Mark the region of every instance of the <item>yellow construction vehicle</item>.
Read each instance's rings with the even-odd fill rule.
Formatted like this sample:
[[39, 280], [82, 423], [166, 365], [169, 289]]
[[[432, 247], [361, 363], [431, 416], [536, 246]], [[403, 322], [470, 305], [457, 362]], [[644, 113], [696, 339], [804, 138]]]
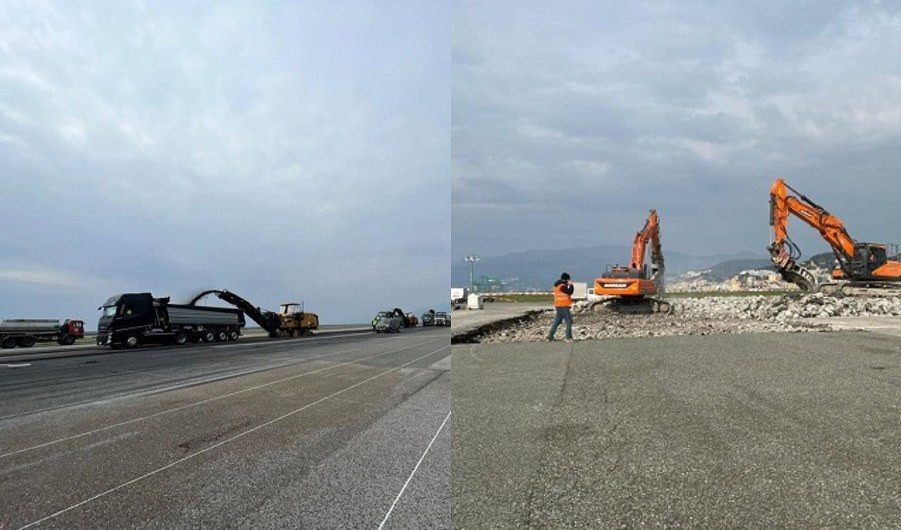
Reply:
[[279, 334], [285, 336], [301, 336], [310, 334], [319, 327], [319, 319], [317, 314], [304, 311], [300, 303], [285, 303], [280, 305], [279, 320], [280, 318]]

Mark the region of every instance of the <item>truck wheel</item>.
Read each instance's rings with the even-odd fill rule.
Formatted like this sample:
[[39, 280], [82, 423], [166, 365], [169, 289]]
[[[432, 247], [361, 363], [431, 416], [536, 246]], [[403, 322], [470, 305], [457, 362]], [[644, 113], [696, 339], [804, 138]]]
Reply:
[[233, 329], [232, 329], [228, 331], [228, 340], [231, 341], [237, 341], [240, 335], [238, 331]]
[[28, 348], [34, 346], [36, 340], [32, 337], [22, 337], [18, 339], [18, 345], [21, 347]]
[[140, 344], [140, 338], [136, 335], [132, 334], [127, 336], [123, 341], [123, 345], [125, 348], [132, 349], [138, 347]]
[[177, 345], [185, 345], [188, 341], [188, 337], [187, 333], [183, 331], [180, 331], [175, 334], [174, 339], [174, 343]]
[[216, 337], [213, 331], [211, 330], [206, 330], [202, 332], [201, 333], [201, 339], [205, 342], [210, 343], [214, 341]]
[[13, 348], [17, 345], [17, 342], [15, 338], [11, 337], [6, 337], [0, 342], [0, 346], [4, 349], [8, 349]]
[[72, 335], [65, 335], [59, 339], [59, 344], [64, 345], [70, 345], [74, 344], [76, 338]]
[[216, 341], [219, 342], [224, 342], [228, 340], [228, 336], [226, 331], [222, 329], [216, 331], [215, 336], [216, 334]]

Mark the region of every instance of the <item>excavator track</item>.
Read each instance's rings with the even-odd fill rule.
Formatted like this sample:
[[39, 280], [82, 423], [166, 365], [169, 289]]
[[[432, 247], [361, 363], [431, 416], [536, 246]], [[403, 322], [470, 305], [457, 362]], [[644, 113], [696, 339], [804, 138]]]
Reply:
[[[841, 295], [846, 297], [861, 296], [894, 297], [901, 296], [901, 287], [897, 283], [881, 282], [851, 281], [843, 283], [825, 284], [824, 286], [835, 286], [836, 294], [841, 293]], [[821, 292], [827, 292], [827, 290], [821, 288]]]
[[670, 302], [663, 300], [649, 297], [631, 298], [615, 297], [596, 301], [589, 306], [590, 311], [601, 314], [607, 313], [626, 314], [651, 314], [656, 313], [671, 314], [674, 308]]

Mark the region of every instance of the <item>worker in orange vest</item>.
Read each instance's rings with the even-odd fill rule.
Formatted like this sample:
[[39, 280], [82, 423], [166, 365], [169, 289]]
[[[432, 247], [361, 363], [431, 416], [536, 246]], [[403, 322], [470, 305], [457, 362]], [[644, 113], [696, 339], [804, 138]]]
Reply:
[[547, 339], [550, 341], [555, 341], [555, 335], [558, 325], [562, 322], [566, 323], [565, 339], [567, 343], [572, 341], [572, 316], [571, 311], [572, 301], [571, 297], [574, 290], [569, 273], [563, 272], [559, 280], [554, 283], [554, 305], [556, 312], [555, 320], [550, 329]]

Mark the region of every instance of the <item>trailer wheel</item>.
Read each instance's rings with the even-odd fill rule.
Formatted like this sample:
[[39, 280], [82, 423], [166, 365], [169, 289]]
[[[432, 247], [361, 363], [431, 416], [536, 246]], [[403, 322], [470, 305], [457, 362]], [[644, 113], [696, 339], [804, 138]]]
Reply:
[[185, 345], [188, 341], [188, 337], [187, 333], [183, 331], [180, 331], [175, 334], [174, 339], [174, 343], [177, 345]]
[[228, 340], [228, 336], [226, 331], [224, 329], [220, 329], [215, 332], [217, 342], [224, 342]]
[[11, 337], [6, 337], [0, 342], [0, 346], [4, 349], [8, 349], [13, 348], [17, 345], [17, 342], [15, 338]]
[[20, 347], [28, 348], [34, 346], [35, 342], [34, 337], [27, 336], [19, 338], [17, 342]]
[[237, 330], [233, 329], [232, 329], [228, 331], [228, 340], [231, 341], [235, 341], [239, 339], [240, 334]]
[[132, 349], [138, 347], [140, 344], [140, 338], [136, 335], [132, 334], [125, 337], [123, 344], [124, 348]]
[[201, 339], [205, 342], [210, 343], [214, 341], [216, 337], [215, 333], [211, 330], [204, 330], [201, 334]]

